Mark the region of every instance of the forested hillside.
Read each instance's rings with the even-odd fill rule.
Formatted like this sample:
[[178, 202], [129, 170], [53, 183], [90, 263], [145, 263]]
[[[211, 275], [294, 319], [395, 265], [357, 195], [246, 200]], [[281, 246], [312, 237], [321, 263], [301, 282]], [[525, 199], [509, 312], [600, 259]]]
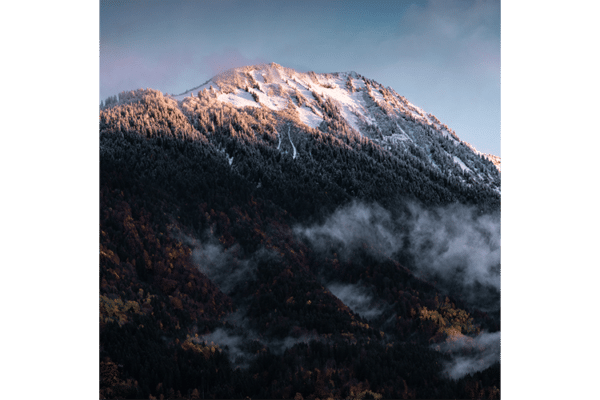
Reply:
[[[100, 396], [108, 398], [500, 398], [499, 337], [499, 249], [500, 175], [493, 163], [451, 135], [440, 135], [441, 123], [430, 125], [399, 115], [400, 104], [392, 92], [381, 91], [396, 108], [378, 107], [380, 111], [350, 122], [334, 97], [288, 93], [267, 85], [274, 78], [259, 81], [246, 69], [190, 96], [172, 97], [150, 89], [122, 94], [103, 103], [100, 113]], [[402, 129], [411, 140], [391, 141], [390, 125], [397, 118], [406, 118]], [[301, 108], [313, 107], [323, 120], [311, 127]], [[222, 96], [237, 94], [257, 103], [251, 106], [224, 101]], [[268, 107], [269, 98], [289, 98], [287, 106]], [[361, 87], [350, 78], [344, 90], [360, 93]], [[455, 153], [467, 170], [452, 158]], [[379, 87], [374, 81], [362, 86]]]

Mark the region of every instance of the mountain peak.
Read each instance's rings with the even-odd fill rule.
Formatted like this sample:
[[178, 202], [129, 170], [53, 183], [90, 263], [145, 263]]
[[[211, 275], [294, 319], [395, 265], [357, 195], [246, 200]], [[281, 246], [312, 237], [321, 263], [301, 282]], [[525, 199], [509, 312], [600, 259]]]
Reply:
[[319, 101], [314, 97], [316, 93], [324, 102], [328, 99], [338, 106], [344, 118], [354, 129], [367, 136], [372, 136], [363, 132], [367, 126], [391, 125], [389, 119], [398, 120], [391, 124], [393, 133], [401, 134], [403, 128], [394, 126], [396, 122], [415, 121], [439, 131], [445, 136], [457, 137], [455, 133], [431, 114], [425, 112], [394, 91], [373, 80], [360, 75], [354, 71], [329, 73], [301, 72], [273, 63], [259, 64], [235, 68], [222, 72], [200, 86], [173, 97], [180, 101], [196, 92], [212, 87], [218, 91], [220, 101], [225, 101], [237, 106], [247, 106], [266, 107], [272, 110], [280, 110], [287, 107], [289, 99], [300, 112], [302, 121], [313, 128], [318, 126], [323, 119], [323, 115], [316, 106]]
[[170, 96], [184, 113], [213, 104], [221, 108], [225, 103], [243, 113], [245, 108], [262, 109], [280, 119], [291, 121], [301, 130], [316, 130], [333, 133], [341, 138], [345, 135], [372, 141], [385, 150], [407, 152], [416, 156], [442, 174], [450, 173], [465, 182], [489, 183], [496, 191], [500, 191], [500, 179], [489, 168], [500, 170], [500, 157], [482, 154], [469, 144], [460, 140], [456, 133], [432, 114], [426, 112], [391, 89], [354, 71], [329, 73], [300, 72], [273, 62], [234, 68], [218, 74], [200, 86], [176, 96]]
[[[171, 397], [176, 391], [216, 398], [244, 397], [291, 398], [293, 393], [313, 397], [344, 398], [351, 394], [396, 398], [407, 394], [407, 385], [396, 377], [412, 374], [410, 397], [431, 397], [431, 382], [439, 382], [438, 398], [457, 398], [483, 377], [495, 385], [485, 392], [497, 396], [499, 373], [497, 344], [500, 337], [500, 174], [489, 160], [459, 140], [446, 126], [390, 89], [355, 73], [302, 73], [273, 63], [237, 68], [215, 76], [195, 90], [173, 97], [151, 88], [127, 92], [103, 106], [100, 112], [100, 279], [101, 397]], [[494, 363], [491, 370], [453, 385], [441, 375], [443, 363], [468, 351], [473, 358], [470, 373]], [[379, 372], [383, 379], [373, 379], [358, 364], [357, 353], [370, 352], [372, 360], [402, 360]], [[329, 369], [330, 359], [321, 355], [336, 350], [335, 387], [311, 389], [320, 370]], [[260, 378], [265, 384], [256, 385], [256, 372], [266, 364], [279, 366]], [[153, 348], [133, 360], [123, 349]], [[471, 319], [452, 320], [453, 316], [473, 315]], [[470, 337], [485, 329], [495, 333]], [[282, 380], [281, 376], [294, 376], [294, 382]], [[297, 375], [299, 366], [310, 372]]]

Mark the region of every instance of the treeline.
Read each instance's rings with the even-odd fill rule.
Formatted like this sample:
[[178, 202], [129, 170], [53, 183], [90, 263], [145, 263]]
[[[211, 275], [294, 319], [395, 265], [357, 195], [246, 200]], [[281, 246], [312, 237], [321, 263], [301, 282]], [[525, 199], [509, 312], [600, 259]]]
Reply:
[[[331, 203], [342, 204], [350, 198], [387, 203], [399, 197], [412, 198], [427, 205], [442, 205], [457, 202], [476, 205], [487, 211], [499, 209], [499, 195], [488, 186], [474, 182], [464, 183], [459, 174], [447, 174], [443, 166], [452, 164], [456, 170], [455, 163], [443, 157], [440, 149], [454, 147], [447, 139], [436, 146], [430, 145], [431, 156], [442, 167], [433, 169], [425, 160], [430, 156], [417, 146], [409, 146], [387, 151], [375, 143], [350, 131], [329, 130], [331, 126], [325, 132], [302, 125], [285, 111], [269, 113], [262, 108], [247, 107], [241, 111], [225, 103], [214, 101], [209, 93], [199, 93], [200, 97], [186, 98], [181, 107], [183, 113], [154, 91], [151, 96], [143, 98], [143, 105], [128, 105], [115, 107], [101, 113], [101, 131], [107, 133], [132, 133], [135, 137], [141, 133], [148, 137], [165, 137], [172, 136], [202, 142], [205, 137], [217, 148], [225, 151], [233, 160], [233, 173], [256, 185], [260, 182], [266, 198], [272, 199], [279, 194], [289, 193], [291, 200], [299, 193], [310, 192], [315, 204]], [[283, 143], [282, 151], [289, 147], [286, 136], [288, 128], [299, 155], [294, 161], [290, 154], [277, 150], [279, 138]], [[281, 204], [281, 208], [302, 214], [298, 207]], [[150, 128], [153, 118], [161, 121], [157, 128]], [[487, 166], [485, 173], [496, 169], [490, 161]], [[337, 114], [336, 108], [325, 107], [330, 113]], [[322, 198], [325, 194], [335, 197], [328, 201]], [[190, 122], [183, 120], [184, 113]], [[137, 157], [145, 157], [142, 151]]]

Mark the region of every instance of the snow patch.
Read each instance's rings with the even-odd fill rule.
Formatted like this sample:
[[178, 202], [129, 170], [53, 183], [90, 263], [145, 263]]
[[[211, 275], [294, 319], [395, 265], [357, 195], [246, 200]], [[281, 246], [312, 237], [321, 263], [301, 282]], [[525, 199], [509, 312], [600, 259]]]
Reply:
[[402, 134], [406, 135], [407, 139], [408, 139], [412, 140], [400, 126], [397, 122], [396, 125]]
[[297, 155], [297, 152], [295, 147], [292, 141], [290, 134], [290, 129], [288, 126], [288, 137], [291, 144], [293, 148], [293, 159], [295, 159]]
[[[259, 91], [253, 89], [249, 89], [251, 92], [256, 94], [261, 104], [272, 110], [284, 110], [287, 106], [287, 100], [281, 97], [275, 96], [269, 96]], [[253, 101], [256, 106], [257, 103]], [[252, 95], [249, 93], [250, 97]]]
[[221, 102], [226, 102], [236, 107], [242, 107], [242, 108], [247, 106], [252, 107], [260, 107], [260, 105], [255, 102], [251, 94], [245, 91], [237, 90], [233, 93], [225, 94], [219, 94], [216, 99]]
[[323, 120], [323, 118], [317, 115], [310, 109], [304, 106], [300, 107], [296, 107], [301, 121], [305, 124], [313, 128], [317, 128]]
[[371, 93], [380, 107], [381, 107], [381, 104], [385, 103], [385, 100], [382, 94], [377, 89], [371, 88]]
[[365, 88], [365, 84], [363, 80], [355, 77], [353, 77], [352, 80], [353, 86], [357, 89], [363, 89]]
[[412, 140], [409, 136], [404, 133], [400, 134], [393, 134], [390, 136], [386, 137], [387, 141], [394, 143], [396, 142], [407, 141], [412, 141]]
[[463, 172], [464, 171], [472, 172], [470, 168], [468, 168], [462, 160], [456, 156], [453, 156], [454, 162], [458, 164], [461, 168]]

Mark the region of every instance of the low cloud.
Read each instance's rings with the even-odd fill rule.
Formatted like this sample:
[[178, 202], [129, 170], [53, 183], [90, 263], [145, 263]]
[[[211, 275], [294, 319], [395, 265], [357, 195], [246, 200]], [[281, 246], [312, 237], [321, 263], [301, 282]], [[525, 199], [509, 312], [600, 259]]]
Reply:
[[277, 354], [282, 354], [286, 349], [290, 348], [299, 343], [307, 343], [311, 340], [319, 340], [318, 336], [303, 335], [299, 337], [295, 337], [289, 336], [281, 340], [277, 339], [268, 341], [267, 345], [271, 351]]
[[473, 373], [485, 370], [500, 360], [500, 331], [492, 333], [488, 333], [484, 332], [473, 338], [472, 337], [462, 336], [453, 340], [450, 339], [440, 345], [436, 345], [435, 349], [441, 352], [450, 354], [453, 360], [445, 364], [444, 373], [451, 378], [456, 380]]
[[206, 275], [225, 293], [230, 294], [237, 284], [251, 278], [255, 270], [253, 263], [248, 260], [240, 260], [235, 255], [241, 251], [237, 245], [225, 250], [220, 244], [213, 242], [201, 243], [194, 247], [192, 251], [192, 258], [197, 265], [200, 271]]
[[370, 205], [354, 202], [349, 205], [339, 209], [326, 219], [324, 223], [311, 226], [298, 226], [293, 229], [295, 233], [308, 241], [317, 252], [328, 255], [335, 252], [346, 262], [358, 250], [368, 250], [373, 256], [386, 257], [401, 256], [415, 273], [431, 281], [438, 281], [440, 287], [456, 292], [473, 304], [488, 310], [499, 309], [500, 283], [500, 215], [481, 214], [473, 207], [457, 205], [427, 209], [415, 204], [408, 204], [402, 209], [394, 210], [394, 214], [376, 204]]
[[326, 252], [333, 249], [345, 258], [349, 257], [353, 251], [360, 247], [370, 249], [375, 254], [379, 252], [387, 256], [396, 251], [400, 244], [399, 236], [393, 233], [394, 227], [390, 212], [378, 205], [367, 206], [353, 201], [351, 205], [339, 209], [330, 216], [323, 224], [310, 227], [303, 227], [299, 226], [294, 228], [295, 233], [307, 239], [317, 251]]
[[374, 297], [368, 293], [367, 289], [357, 285], [347, 284], [331, 284], [326, 287], [332, 294], [338, 298], [354, 312], [359, 314], [361, 317], [365, 317], [371, 319], [378, 317], [384, 311], [377, 306]]
[[283, 339], [278, 339], [266, 338], [248, 327], [245, 323], [245, 317], [241, 317], [237, 312], [240, 325], [227, 328], [217, 328], [214, 332], [197, 337], [193, 341], [197, 343], [215, 344], [219, 346], [222, 350], [226, 350], [231, 363], [239, 367], [245, 368], [249, 366], [252, 359], [264, 348], [275, 354], [282, 354], [286, 349], [290, 348], [299, 343], [307, 343], [312, 339], [319, 339], [317, 336], [305, 335], [298, 337], [289, 336]]
[[192, 249], [192, 253], [191, 258], [201, 272], [207, 276], [214, 283], [219, 287], [221, 291], [227, 294], [231, 294], [239, 283], [245, 282], [249, 280], [254, 280], [258, 263], [263, 260], [269, 260], [277, 257], [277, 255], [263, 248], [250, 255], [245, 255], [243, 249], [237, 244], [227, 248], [222, 245], [216, 237], [206, 231], [200, 240], [186, 235], [179, 231], [175, 231], [174, 237], [184, 243]]
[[[243, 255], [243, 251], [237, 244], [227, 249], [215, 238], [207, 232], [201, 240], [196, 239], [186, 236], [179, 232], [176, 236], [182, 241], [192, 248], [192, 258], [199, 270], [203, 273], [225, 293], [231, 296], [235, 293], [236, 285], [257, 279], [255, 275], [259, 264], [263, 262], [279, 262], [279, 255], [263, 248], [247, 256]], [[290, 336], [283, 339], [273, 339], [265, 337], [258, 332], [251, 328], [251, 324], [246, 314], [246, 307], [240, 303], [237, 310], [225, 317], [227, 327], [217, 329], [209, 334], [205, 334], [193, 340], [198, 343], [204, 342], [217, 344], [223, 349], [227, 346], [230, 360], [234, 365], [245, 368], [256, 355], [257, 351], [265, 347], [275, 353], [280, 353], [300, 342], [306, 342], [313, 337], [305, 336], [296, 337]]]
[[479, 215], [475, 209], [460, 205], [455, 205], [430, 210], [410, 205], [410, 217], [405, 220], [406, 241], [402, 250], [413, 257], [414, 263], [418, 272], [425, 276], [443, 280], [443, 284], [458, 290], [472, 302], [482, 300], [481, 296], [493, 295], [495, 303], [499, 300], [500, 286], [500, 249], [501, 235], [499, 215]]
[[211, 344], [211, 342], [218, 345], [221, 348], [225, 348], [226, 345], [228, 348], [230, 359], [233, 363], [236, 359], [236, 358], [243, 354], [242, 349], [242, 345], [243, 339], [241, 336], [229, 333], [224, 328], [218, 328], [213, 332], [195, 339], [196, 342], [206, 342], [207, 344]]

